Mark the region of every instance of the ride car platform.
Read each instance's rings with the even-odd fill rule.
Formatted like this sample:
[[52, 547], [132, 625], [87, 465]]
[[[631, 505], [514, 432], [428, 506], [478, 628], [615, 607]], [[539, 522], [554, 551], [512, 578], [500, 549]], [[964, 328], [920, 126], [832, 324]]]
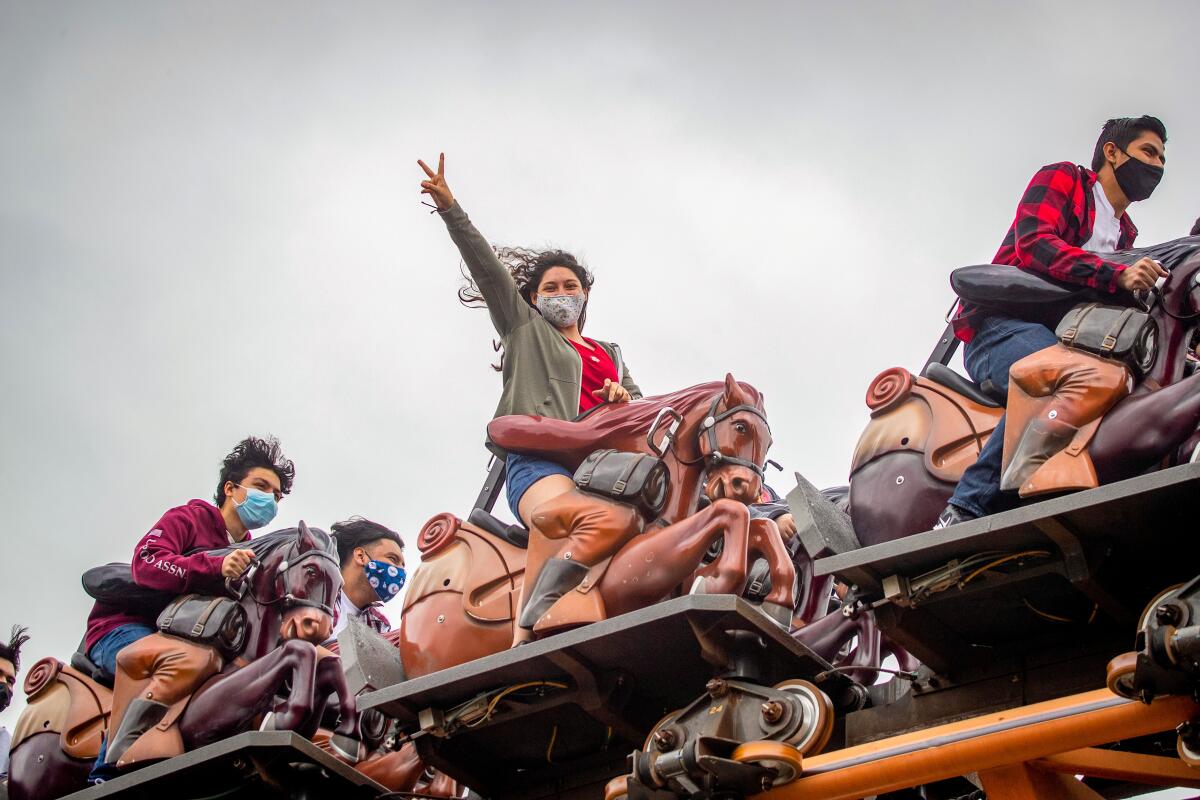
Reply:
[[99, 800], [103, 798], [197, 800], [204, 798], [283, 798], [302, 797], [306, 800], [376, 798], [386, 789], [337, 759], [300, 735], [289, 731], [253, 731], [243, 733], [117, 777], [102, 784], [68, 795], [69, 800]]
[[[666, 714], [694, 702], [711, 678], [734, 670], [768, 686], [790, 678], [812, 678], [830, 666], [787, 633], [752, 604], [733, 595], [698, 595], [681, 597], [362, 695], [358, 707], [379, 709], [413, 737], [426, 762], [491, 799], [596, 796], [599, 784], [626, 771], [627, 754], [642, 747], [651, 729]], [[836, 672], [819, 684], [837, 703], [850, 696], [851, 681]], [[450, 721], [474, 700], [481, 713], [463, 725]], [[490, 700], [502, 694], [504, 702]]]
[[[923, 662], [931, 674], [914, 684], [914, 691], [886, 711], [878, 708], [854, 714], [847, 721], [847, 742], [862, 741], [985, 710], [1015, 706], [1104, 686], [1107, 660], [1133, 648], [1137, 622], [1149, 602], [1165, 588], [1193, 578], [1200, 563], [1200, 538], [1197, 534], [1196, 509], [1200, 494], [1200, 463], [1191, 463], [1097, 488], [1033, 503], [988, 517], [818, 559], [814, 570], [850, 583], [855, 600], [873, 609], [881, 630]], [[950, 577], [933, 592], [917, 590], [941, 571]]]

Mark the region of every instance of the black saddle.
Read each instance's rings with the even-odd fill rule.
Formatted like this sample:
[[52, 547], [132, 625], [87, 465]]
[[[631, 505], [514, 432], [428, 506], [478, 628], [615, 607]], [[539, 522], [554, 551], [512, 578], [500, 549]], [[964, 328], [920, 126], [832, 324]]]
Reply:
[[944, 364], [934, 362], [927, 365], [923, 371], [922, 376], [962, 395], [985, 407], [996, 408], [1002, 408], [1007, 398], [999, 396], [999, 392], [994, 389], [990, 393], [982, 386], [968, 379]]

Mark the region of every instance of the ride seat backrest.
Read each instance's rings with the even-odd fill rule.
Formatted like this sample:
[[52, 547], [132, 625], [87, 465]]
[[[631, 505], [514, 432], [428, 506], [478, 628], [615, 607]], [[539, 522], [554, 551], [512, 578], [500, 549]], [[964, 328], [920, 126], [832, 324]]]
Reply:
[[971, 381], [946, 365], [935, 362], [927, 365], [921, 376], [957, 392], [982, 406], [994, 408], [1002, 408], [1007, 398], [998, 396], [999, 392], [989, 393], [982, 386]]
[[519, 548], [528, 548], [529, 530], [518, 524], [507, 525], [482, 508], [475, 508], [470, 512], [467, 522], [496, 536]]
[[94, 663], [85, 653], [86, 645], [86, 640], [80, 642], [78, 650], [70, 658], [70, 666], [108, 688], [113, 688], [115, 676]]

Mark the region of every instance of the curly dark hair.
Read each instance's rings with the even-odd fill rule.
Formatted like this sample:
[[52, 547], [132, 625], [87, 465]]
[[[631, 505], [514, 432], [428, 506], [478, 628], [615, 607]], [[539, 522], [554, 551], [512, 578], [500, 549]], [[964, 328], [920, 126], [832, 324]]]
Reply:
[[[562, 250], [539, 250], [517, 247], [497, 247], [494, 251], [513, 277], [518, 291], [527, 304], [534, 308], [533, 297], [546, 271], [555, 267], [563, 267], [569, 269], [576, 275], [585, 291], [590, 291], [594, 283], [594, 274], [572, 254]], [[482, 293], [463, 265], [461, 266], [464, 282], [458, 291], [459, 300], [464, 306], [478, 308], [487, 306]], [[579, 319], [578, 328], [582, 331], [586, 322], [586, 305]], [[501, 371], [504, 362], [502, 353], [500, 365], [492, 365], [496, 371]], [[501, 351], [501, 345], [495, 341], [494, 346], [497, 351]]]
[[215, 503], [219, 508], [224, 502], [224, 487], [226, 482], [231, 481], [236, 485], [240, 483], [252, 469], [260, 467], [273, 470], [280, 480], [281, 492], [285, 495], [290, 493], [295, 475], [294, 463], [283, 456], [279, 441], [273, 436], [261, 438], [251, 436], [240, 441], [223, 461], [214, 498]]
[[15, 670], [19, 670], [20, 662], [20, 652], [21, 648], [30, 638], [27, 633], [27, 628], [23, 626], [13, 625], [10, 638], [7, 644], [0, 644], [0, 658], [11, 661]]

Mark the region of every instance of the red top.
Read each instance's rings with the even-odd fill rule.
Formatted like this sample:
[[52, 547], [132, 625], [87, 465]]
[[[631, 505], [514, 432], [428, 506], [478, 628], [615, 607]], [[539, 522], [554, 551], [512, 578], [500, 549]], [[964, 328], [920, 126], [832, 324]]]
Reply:
[[[183, 555], [191, 551], [227, 548], [230, 543], [224, 520], [219, 509], [206, 501], [195, 499], [186, 505], [170, 509], [139, 542], [134, 550], [131, 564], [134, 581], [143, 587], [181, 594], [189, 592], [218, 593], [223, 591], [221, 571], [222, 557], [199, 552]], [[84, 648], [89, 651], [102, 636], [119, 626], [130, 623], [141, 623], [153, 626], [156, 620], [117, 607], [96, 602], [89, 616]]]
[[579, 408], [580, 413], [602, 404], [603, 400], [593, 394], [594, 391], [602, 388], [606, 379], [616, 383], [620, 383], [615, 364], [604, 348], [592, 340], [586, 339], [591, 347], [572, 341], [571, 343], [579, 353], [582, 363], [581, 394]]
[[[1019, 203], [1014, 221], [992, 263], [1008, 264], [1065, 282], [1084, 285], [1109, 292], [1117, 292], [1117, 277], [1125, 267], [1081, 248], [1092, 236], [1095, 217], [1092, 189], [1097, 180], [1096, 173], [1067, 161], [1042, 167], [1034, 176]], [[974, 335], [973, 319], [978, 309], [962, 302], [953, 320], [956, 336], [968, 343]], [[1117, 247], [1120, 251], [1131, 247], [1138, 233], [1127, 213], [1119, 219], [1121, 234]]]

